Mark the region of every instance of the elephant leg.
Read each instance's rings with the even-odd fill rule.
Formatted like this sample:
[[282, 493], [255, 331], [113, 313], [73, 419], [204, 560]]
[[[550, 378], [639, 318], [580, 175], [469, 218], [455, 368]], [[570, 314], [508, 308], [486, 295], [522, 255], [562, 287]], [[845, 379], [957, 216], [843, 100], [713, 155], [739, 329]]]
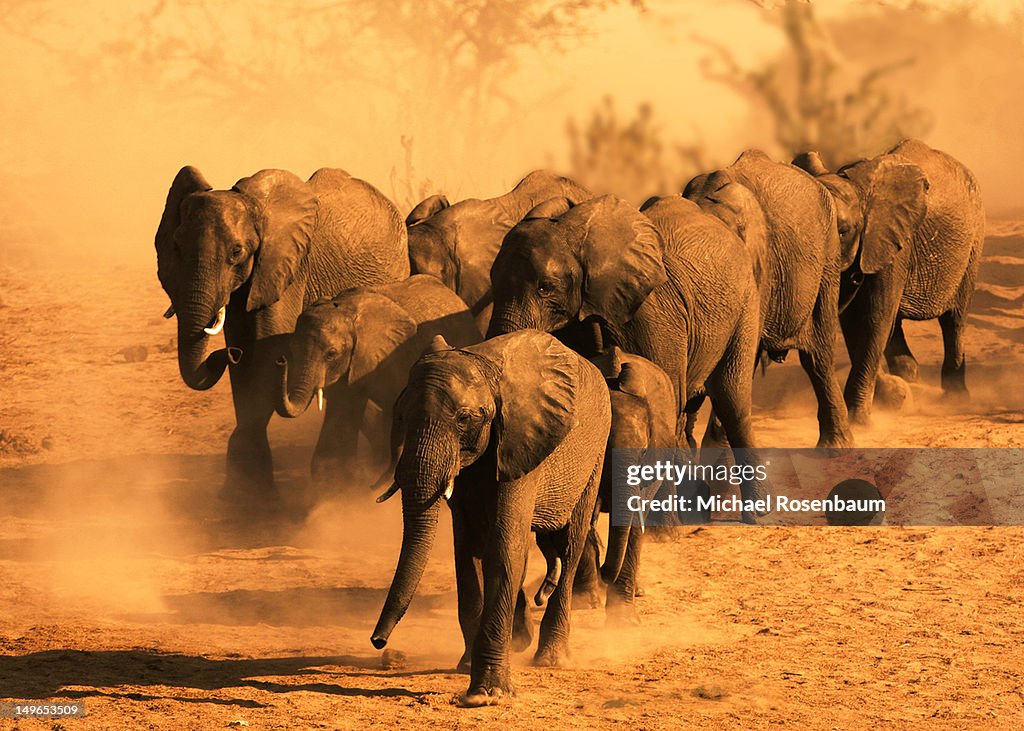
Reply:
[[843, 392], [850, 419], [853, 423], [864, 424], [869, 422], [878, 374], [883, 355], [897, 318], [901, 289], [895, 285], [894, 274], [890, 271], [867, 277], [860, 290], [843, 313], [841, 323], [851, 363], [850, 372]]
[[533, 623], [528, 611], [528, 604], [524, 589], [520, 587], [516, 600], [516, 604], [514, 612], [511, 644], [513, 651], [518, 652], [526, 651], [532, 643], [533, 637]]
[[706, 387], [712, 403], [712, 417], [718, 419], [727, 444], [739, 449], [753, 448], [755, 444], [752, 422], [752, 380], [751, 375], [757, 340], [757, 314], [756, 303], [750, 303], [745, 309], [736, 331], [715, 368], [708, 379]]
[[712, 408], [701, 446], [702, 449], [724, 448], [729, 446], [728, 436], [714, 408]]
[[314, 485], [325, 491], [341, 488], [353, 488], [363, 483], [369, 484], [377, 475], [361, 474], [354, 469], [357, 465], [358, 436], [367, 402], [366, 396], [347, 388], [338, 388], [328, 394], [323, 424], [313, 455], [311, 469]]
[[640, 556], [644, 534], [635, 526], [630, 529], [625, 557], [617, 579], [607, 587], [606, 600], [607, 623], [615, 625], [635, 625], [640, 623], [636, 610], [634, 600], [637, 595], [637, 584]]
[[[816, 303], [806, 343], [799, 350], [800, 362], [813, 387], [818, 405], [817, 418], [819, 425], [819, 438], [817, 444], [818, 448], [843, 448], [853, 446], [853, 438], [850, 427], [847, 405], [844, 401], [834, 365], [834, 348], [838, 327], [838, 318], [834, 288], [823, 286]], [[830, 298], [829, 289], [834, 292]]]
[[469, 688], [460, 700], [464, 706], [490, 705], [499, 702], [502, 696], [512, 694], [510, 674], [510, 651], [513, 620], [517, 598], [523, 584], [532, 515], [532, 500], [527, 501], [519, 492], [499, 491], [496, 519], [488, 537], [482, 563], [484, 582], [483, 606], [480, 623], [473, 645]]
[[479, 541], [476, 533], [478, 529], [471, 525], [472, 520], [461, 507], [452, 504], [452, 513], [458, 605], [458, 618], [464, 641], [465, 650], [457, 666], [457, 671], [468, 674], [470, 670], [472, 649], [478, 632], [483, 608], [483, 579]]
[[274, 499], [276, 495], [273, 477], [273, 463], [266, 429], [275, 407], [275, 395], [280, 386], [276, 361], [285, 351], [288, 336], [284, 335], [257, 341], [247, 348], [238, 364], [229, 366], [236, 426], [229, 438], [227, 450], [227, 466], [224, 490], [226, 496], [249, 500], [253, 498], [253, 491], [267, 499]]
[[919, 371], [918, 364], [909, 348], [902, 327], [903, 318], [898, 316], [895, 322], [892, 333], [885, 348], [884, 355], [890, 374], [897, 376], [910, 383], [919, 381]]
[[963, 335], [966, 323], [966, 308], [959, 307], [943, 313], [938, 318], [942, 333], [944, 348], [944, 357], [941, 369], [941, 385], [945, 395], [965, 398], [969, 396], [965, 381], [966, 367], [966, 360], [963, 339]]
[[573, 510], [568, 523], [564, 528], [556, 532], [563, 558], [563, 571], [558, 583], [549, 600], [540, 625], [538, 648], [534, 658], [534, 665], [552, 667], [567, 667], [569, 663], [569, 649], [568, 642], [571, 617], [572, 589], [575, 575], [585, 548], [588, 534], [592, 529], [594, 517], [594, 508], [601, 477], [602, 465], [598, 463]]
[[601, 540], [593, 524], [586, 535], [584, 547], [573, 582], [573, 609], [589, 609], [601, 607], [599, 570], [601, 550]]

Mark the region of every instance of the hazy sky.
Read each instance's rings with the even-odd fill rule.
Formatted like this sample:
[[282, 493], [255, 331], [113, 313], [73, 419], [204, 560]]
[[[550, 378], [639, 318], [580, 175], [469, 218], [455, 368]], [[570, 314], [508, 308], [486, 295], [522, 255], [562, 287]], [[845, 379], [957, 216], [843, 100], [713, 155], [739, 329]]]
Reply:
[[[779, 29], [766, 23], [753, 3], [650, 0], [648, 14], [620, 6], [599, 17], [586, 38], [571, 41], [567, 53], [533, 53], [500, 89], [522, 107], [501, 129], [488, 130], [489, 154], [486, 160], [459, 159], [460, 140], [467, 122], [436, 104], [435, 117], [410, 130], [410, 116], [395, 112], [394, 97], [366, 92], [357, 82], [324, 98], [320, 89], [293, 84], [287, 95], [239, 115], [196, 98], [177, 98], [148, 87], [143, 68], [117, 67], [106, 87], [87, 91], [46, 44], [59, 46], [83, 28], [96, 27], [101, 34], [118, 15], [110, 3], [61, 2], [52, 40], [0, 42], [0, 79], [6, 92], [0, 104], [0, 179], [8, 202], [0, 210], [13, 219], [3, 223], [48, 231], [55, 243], [80, 249], [152, 258], [152, 239], [169, 182], [181, 164], [196, 164], [218, 188], [264, 167], [286, 167], [305, 177], [321, 166], [341, 166], [392, 194], [391, 170], [404, 168], [401, 135], [412, 135], [417, 181], [428, 179], [455, 198], [499, 193], [532, 167], [565, 164], [567, 118], [584, 119], [605, 95], [612, 97], [623, 116], [631, 115], [638, 103], [651, 102], [668, 142], [703, 143], [712, 158], [726, 162], [748, 146], [772, 146], [770, 125], [752, 123], [750, 108], [735, 94], [702, 78], [698, 64], [706, 49], [692, 41], [695, 34], [726, 44], [745, 66], [775, 55], [784, 44]], [[840, 13], [872, 3], [820, 2], [821, 13]], [[1021, 3], [985, 0], [993, 12], [1009, 13]], [[958, 143], [949, 124], [935, 131], [945, 143]], [[275, 50], [255, 48], [252, 58], [264, 63]], [[306, 112], [305, 102], [313, 97], [327, 114]], [[267, 5], [242, 5], [257, 18]], [[367, 57], [367, 75], [374, 74], [372, 55]], [[403, 80], [375, 79], [380, 87]], [[387, 46], [370, 51], [387, 54]], [[138, 3], [125, 3], [137, 13]]]

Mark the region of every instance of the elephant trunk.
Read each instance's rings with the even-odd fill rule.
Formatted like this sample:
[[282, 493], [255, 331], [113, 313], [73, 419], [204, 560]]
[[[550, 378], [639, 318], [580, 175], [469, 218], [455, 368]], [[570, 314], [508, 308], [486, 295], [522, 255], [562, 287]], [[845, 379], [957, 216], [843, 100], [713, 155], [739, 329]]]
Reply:
[[544, 330], [546, 329], [528, 306], [513, 303], [500, 306], [496, 304], [493, 310], [486, 337], [490, 338], [520, 330], [534, 328]]
[[236, 348], [213, 351], [208, 357], [204, 357], [209, 338], [203, 330], [209, 321], [213, 319], [213, 311], [204, 319], [179, 311], [177, 315], [178, 319], [178, 361], [180, 375], [185, 384], [195, 390], [207, 390], [218, 382], [229, 362], [237, 362], [240, 352]]
[[280, 373], [280, 387], [278, 391], [275, 409], [280, 416], [288, 418], [296, 418], [304, 413], [312, 399], [315, 391], [318, 398], [318, 402], [322, 405], [322, 386], [314, 385], [319, 379], [315, 378], [314, 368], [308, 367], [302, 369], [299, 376], [291, 379], [294, 383], [290, 383], [288, 360], [282, 356], [277, 362]]
[[407, 447], [399, 464], [396, 481], [402, 488], [403, 535], [399, 561], [383, 608], [371, 638], [372, 644], [378, 649], [385, 647], [393, 629], [404, 615], [423, 575], [436, 534], [438, 517], [443, 494], [457, 472], [458, 452], [456, 448], [445, 449], [441, 428], [427, 426]]
[[617, 579], [622, 568], [627, 551], [631, 527], [630, 525], [620, 526], [609, 525], [608, 544], [605, 561], [601, 568], [602, 580], [608, 584], [614, 583]]

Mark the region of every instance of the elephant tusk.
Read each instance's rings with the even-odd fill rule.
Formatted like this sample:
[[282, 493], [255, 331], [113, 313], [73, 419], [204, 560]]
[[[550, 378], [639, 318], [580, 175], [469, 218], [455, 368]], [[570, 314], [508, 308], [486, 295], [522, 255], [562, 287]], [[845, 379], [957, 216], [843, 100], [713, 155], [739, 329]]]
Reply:
[[398, 483], [394, 482], [386, 491], [376, 498], [376, 503], [383, 503], [391, 497], [400, 489]]
[[454, 487], [454, 478], [449, 480], [449, 481], [444, 491], [443, 496], [446, 501], [449, 501], [453, 493]]
[[204, 328], [204, 332], [209, 335], [218, 335], [222, 330], [226, 320], [226, 305], [225, 307], [221, 307], [217, 314], [216, 320], [213, 326], [211, 327]]
[[316, 392], [316, 396], [319, 410], [323, 411], [324, 407], [324, 403], [325, 399], [323, 389], [322, 387], [318, 387]]
[[169, 319], [176, 314], [175, 309], [173, 305], [170, 305], [167, 309], [163, 315], [164, 318]]

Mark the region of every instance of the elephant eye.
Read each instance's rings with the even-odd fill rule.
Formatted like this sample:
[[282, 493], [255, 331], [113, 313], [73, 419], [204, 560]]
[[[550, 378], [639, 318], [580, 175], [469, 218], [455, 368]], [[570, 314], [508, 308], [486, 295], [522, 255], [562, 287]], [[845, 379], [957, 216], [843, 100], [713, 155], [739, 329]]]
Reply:
[[337, 360], [339, 356], [338, 350], [331, 348], [326, 352], [325, 356], [327, 360], [332, 361]]
[[243, 257], [245, 252], [245, 248], [240, 244], [236, 244], [231, 250], [229, 256], [229, 261], [233, 263], [239, 262]]
[[537, 292], [543, 296], [548, 295], [554, 292], [556, 288], [556, 283], [552, 280], [542, 280], [538, 285]]

